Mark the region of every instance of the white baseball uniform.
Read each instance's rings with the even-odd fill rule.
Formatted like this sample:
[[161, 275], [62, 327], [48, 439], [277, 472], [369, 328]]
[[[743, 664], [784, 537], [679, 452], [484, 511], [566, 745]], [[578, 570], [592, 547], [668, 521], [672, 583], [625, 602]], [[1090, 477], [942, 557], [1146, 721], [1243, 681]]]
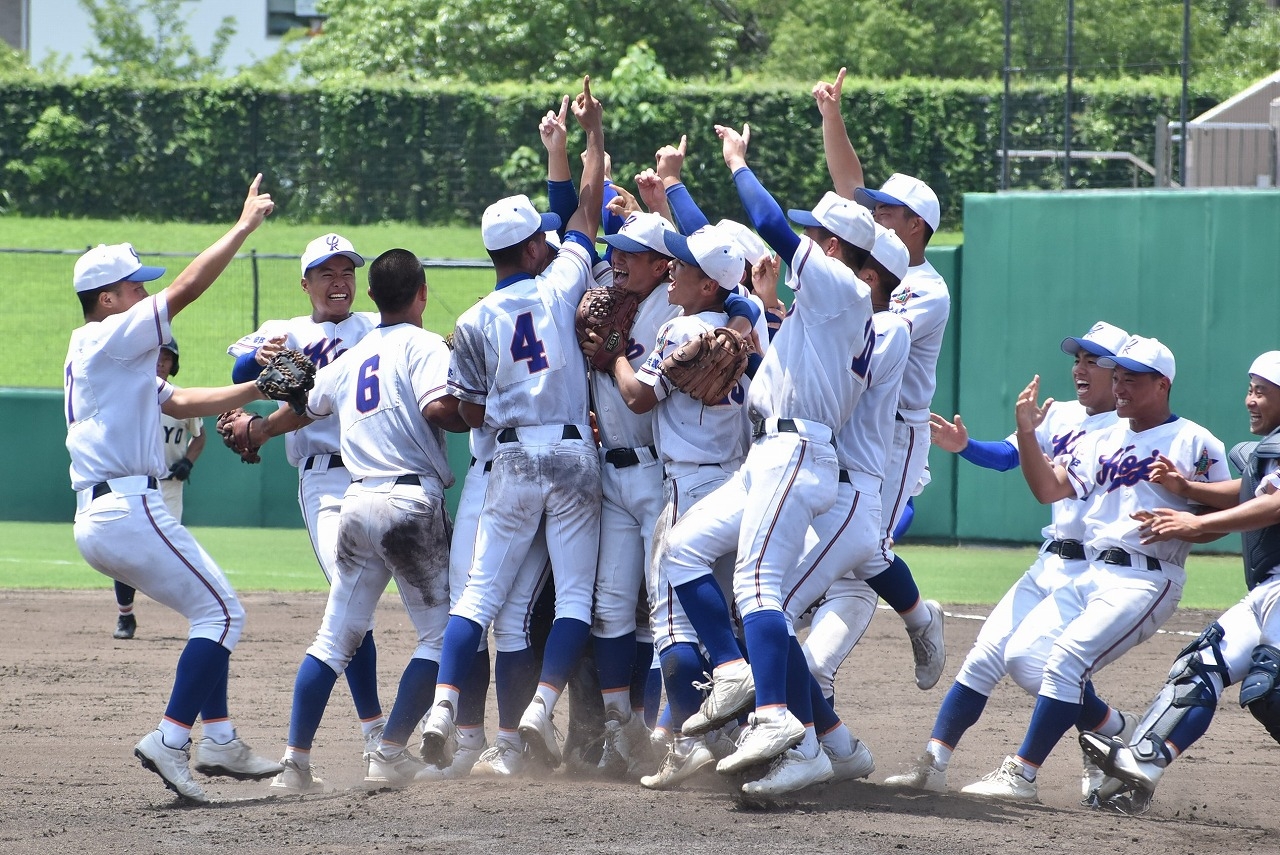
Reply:
[[509, 596], [515, 576], [542, 519], [556, 586], [556, 615], [590, 624], [592, 592], [599, 541], [600, 495], [599, 461], [588, 423], [586, 363], [576, 341], [574, 321], [577, 306], [592, 277], [591, 251], [575, 240], [571, 231], [553, 262], [538, 277], [512, 276], [479, 303], [455, 329], [448, 391], [463, 401], [485, 405], [485, 427], [494, 432], [498, 441], [483, 509], [480, 514], [475, 553], [467, 584], [451, 612], [486, 627]]
[[[203, 418], [176, 419], [161, 413], [161, 440], [163, 444], [166, 470], [184, 456], [191, 441], [203, 433]], [[175, 520], [182, 522], [185, 481], [167, 476], [161, 480], [161, 489], [164, 500]]]
[[320, 629], [307, 653], [341, 673], [363, 639], [379, 598], [392, 577], [419, 637], [414, 657], [438, 661], [449, 604], [449, 561], [450, 525], [444, 504], [444, 489], [453, 483], [442, 431], [426, 422], [421, 410], [446, 394], [449, 352], [441, 337], [408, 323], [376, 328], [348, 351], [348, 357], [317, 372], [306, 415], [319, 420], [336, 414], [341, 436], [340, 452], [352, 479], [343, 499], [338, 532], [337, 570]]
[[1005, 658], [1009, 673], [1021, 686], [1039, 686], [1039, 695], [1071, 703], [1081, 703], [1084, 687], [1092, 674], [1151, 636], [1176, 608], [1185, 582], [1184, 564], [1191, 544], [1179, 541], [1143, 545], [1132, 512], [1163, 507], [1189, 511], [1193, 504], [1148, 481], [1149, 469], [1161, 455], [1167, 456], [1187, 479], [1208, 482], [1230, 479], [1222, 443], [1196, 423], [1173, 415], [1167, 422], [1141, 432], [1131, 431], [1128, 419], [1086, 436], [1076, 447], [1066, 471], [1079, 499], [1085, 501], [1084, 537], [1090, 568], [1053, 592], [1029, 612], [1007, 642]]
[[77, 546], [88, 563], [101, 573], [126, 584], [182, 614], [190, 623], [189, 638], [206, 638], [233, 650], [243, 629], [244, 610], [221, 570], [168, 510], [157, 484], [167, 474], [161, 442], [160, 405], [174, 394], [172, 385], [156, 376], [155, 366], [161, 344], [172, 337], [164, 292], [144, 299], [125, 312], [86, 324], [73, 332], [64, 371], [65, 412], [72, 487], [78, 492], [74, 532]]

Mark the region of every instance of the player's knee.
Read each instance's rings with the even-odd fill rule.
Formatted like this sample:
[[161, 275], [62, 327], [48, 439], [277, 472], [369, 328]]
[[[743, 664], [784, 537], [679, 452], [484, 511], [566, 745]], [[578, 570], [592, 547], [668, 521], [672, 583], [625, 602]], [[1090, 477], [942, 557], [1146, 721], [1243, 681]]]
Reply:
[[[1006, 674], [1003, 660], [986, 655], [974, 655], [979, 652], [976, 647], [965, 660], [957, 674], [956, 681], [989, 698], [1000, 680]], [[1032, 694], [1038, 693], [1040, 680], [1037, 674], [1035, 690], [1028, 689], [1019, 682], [1020, 687]]]
[[1016, 651], [1006, 651], [1004, 663], [1005, 669], [1011, 680], [1029, 694], [1034, 696], [1039, 695], [1045, 672], [1045, 665], [1044, 660], [1028, 651]]

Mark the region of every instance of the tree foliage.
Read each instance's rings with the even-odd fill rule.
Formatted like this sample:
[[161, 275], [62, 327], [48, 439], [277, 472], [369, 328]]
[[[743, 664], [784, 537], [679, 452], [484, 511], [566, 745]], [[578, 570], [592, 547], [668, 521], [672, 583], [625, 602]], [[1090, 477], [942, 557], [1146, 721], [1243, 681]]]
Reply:
[[90, 18], [99, 45], [85, 52], [97, 72], [133, 79], [189, 81], [220, 75], [222, 59], [236, 31], [234, 16], [225, 17], [215, 32], [208, 54], [202, 54], [195, 46], [181, 13], [181, 6], [195, 0], [78, 0]]

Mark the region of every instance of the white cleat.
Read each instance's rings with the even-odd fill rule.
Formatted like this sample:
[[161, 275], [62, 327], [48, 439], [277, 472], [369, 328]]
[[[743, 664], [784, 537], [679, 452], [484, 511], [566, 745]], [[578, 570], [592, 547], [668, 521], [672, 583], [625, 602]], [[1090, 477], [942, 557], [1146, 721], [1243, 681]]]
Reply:
[[526, 709], [520, 721], [518, 732], [533, 756], [553, 769], [559, 766], [562, 760], [562, 756], [552, 718], [541, 698], [535, 697]]
[[771, 796], [794, 792], [809, 786], [831, 780], [834, 775], [831, 763], [826, 752], [819, 750], [814, 758], [805, 758], [799, 750], [793, 748], [774, 758], [773, 762], [767, 774], [759, 780], [743, 784], [742, 790], [745, 794]]
[[946, 652], [944, 640], [944, 615], [941, 605], [933, 600], [927, 600], [924, 604], [932, 616], [930, 623], [921, 628], [908, 631], [915, 663], [915, 677], [917, 685], [922, 691], [934, 687], [941, 677], [946, 663]]
[[286, 759], [281, 761], [282, 771], [271, 781], [270, 789], [294, 793], [304, 793], [322, 790], [325, 782], [314, 775], [310, 767], [304, 768], [294, 761]]
[[713, 763], [715, 759], [702, 738], [691, 739], [683, 754], [678, 747], [679, 739], [671, 746], [656, 773], [642, 777], [640, 782], [643, 787], [654, 790], [662, 790], [673, 789], [705, 767]]
[[134, 747], [134, 754], [141, 762], [142, 766], [160, 776], [166, 788], [176, 793], [180, 800], [197, 804], [206, 804], [210, 799], [192, 777], [189, 766], [190, 752], [190, 741], [182, 748], [170, 748], [163, 741], [161, 733], [157, 728], [146, 736]]
[[512, 743], [500, 738], [490, 747], [484, 750], [479, 756], [473, 770], [475, 775], [491, 775], [507, 778], [519, 775], [524, 768], [524, 759], [521, 746]]
[[650, 747], [650, 734], [641, 717], [633, 714], [626, 722], [619, 721], [611, 715], [605, 722], [605, 732], [601, 758], [597, 767], [598, 771], [606, 776], [621, 779], [626, 777], [632, 770], [652, 761], [652, 755]]
[[459, 746], [454, 752], [451, 764], [442, 770], [444, 779], [461, 779], [469, 776], [479, 760], [489, 749], [487, 742], [483, 742], [479, 747], [465, 747]]
[[455, 730], [453, 714], [449, 707], [442, 703], [433, 705], [424, 721], [420, 753], [426, 763], [442, 768], [450, 765]]
[[965, 794], [1018, 802], [1038, 802], [1037, 783], [1023, 776], [1024, 765], [1013, 757], [1008, 756], [998, 769], [974, 783], [964, 787], [961, 792]]
[[254, 754], [247, 744], [237, 736], [224, 745], [215, 742], [206, 735], [196, 745], [197, 759], [194, 765], [195, 771], [207, 776], [224, 776], [242, 780], [259, 780], [274, 776], [283, 770], [282, 764]]
[[[1104, 785], [1108, 776], [1093, 760], [1085, 749], [1083, 740], [1084, 734], [1080, 734], [1082, 747], [1083, 765], [1081, 788], [1082, 792], [1082, 799], [1089, 800], [1094, 792]], [[1122, 719], [1122, 731], [1114, 738], [1127, 745], [1134, 735], [1138, 721], [1138, 715], [1120, 712]]]
[[946, 770], [937, 768], [934, 764], [934, 757], [925, 752], [906, 773], [889, 776], [884, 782], [886, 786], [919, 790], [930, 792], [943, 792], [947, 791]]
[[681, 731], [686, 736], [702, 735], [725, 725], [753, 707], [755, 700], [755, 688], [753, 675], [749, 666], [740, 663], [732, 669], [718, 668], [713, 675], [707, 675], [710, 683], [695, 683], [696, 687], [709, 691], [700, 708], [682, 724]]
[[862, 779], [867, 777], [875, 771], [875, 763], [872, 753], [862, 740], [855, 740], [855, 746], [853, 752], [846, 756], [839, 756], [831, 749], [824, 744], [821, 749], [827, 756], [833, 771], [832, 781], [838, 781]]
[[805, 727], [788, 709], [781, 717], [761, 722], [757, 713], [749, 714], [747, 725], [739, 738], [737, 751], [717, 763], [717, 772], [731, 773], [767, 762], [799, 743], [805, 736]]
[[371, 755], [365, 780], [366, 784], [395, 788], [402, 788], [417, 782], [443, 779], [445, 770], [427, 764], [403, 749], [387, 754], [385, 749], [380, 749]]

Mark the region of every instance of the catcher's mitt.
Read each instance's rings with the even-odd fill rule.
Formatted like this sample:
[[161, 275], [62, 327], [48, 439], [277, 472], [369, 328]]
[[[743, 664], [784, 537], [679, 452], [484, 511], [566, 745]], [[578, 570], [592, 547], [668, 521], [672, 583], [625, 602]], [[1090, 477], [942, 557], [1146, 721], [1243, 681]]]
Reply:
[[629, 343], [629, 333], [640, 304], [640, 296], [634, 293], [611, 287], [587, 289], [576, 311], [575, 326], [579, 342], [583, 342], [587, 331], [595, 332], [603, 342], [590, 358], [592, 366], [600, 370], [611, 371], [614, 360], [620, 355], [625, 354]]
[[242, 462], [250, 464], [260, 463], [261, 459], [258, 453], [260, 447], [251, 443], [250, 430], [252, 422], [263, 417], [238, 408], [218, 415], [216, 430], [222, 438], [225, 445], [240, 456]]
[[673, 385], [709, 407], [722, 402], [745, 372], [749, 355], [754, 351], [753, 344], [732, 328], [721, 327], [707, 331], [683, 343], [662, 360], [660, 369]]
[[287, 402], [298, 415], [304, 415], [307, 400], [307, 393], [313, 388], [316, 369], [314, 364], [306, 354], [296, 349], [282, 350], [270, 359], [255, 381], [256, 386], [267, 398]]

